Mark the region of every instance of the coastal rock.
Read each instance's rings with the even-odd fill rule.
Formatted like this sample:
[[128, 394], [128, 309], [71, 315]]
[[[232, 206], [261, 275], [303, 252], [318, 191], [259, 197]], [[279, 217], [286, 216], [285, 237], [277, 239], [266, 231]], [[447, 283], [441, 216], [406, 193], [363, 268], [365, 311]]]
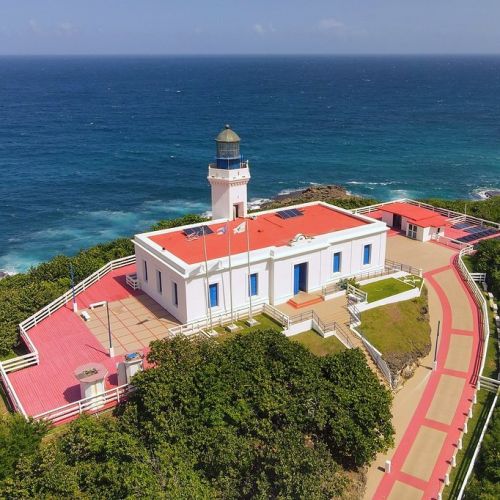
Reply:
[[264, 210], [289, 205], [314, 201], [328, 201], [336, 199], [359, 198], [356, 196], [350, 195], [344, 187], [337, 185], [316, 185], [300, 190], [294, 191], [289, 193], [277, 195], [273, 200], [264, 203], [259, 207]]

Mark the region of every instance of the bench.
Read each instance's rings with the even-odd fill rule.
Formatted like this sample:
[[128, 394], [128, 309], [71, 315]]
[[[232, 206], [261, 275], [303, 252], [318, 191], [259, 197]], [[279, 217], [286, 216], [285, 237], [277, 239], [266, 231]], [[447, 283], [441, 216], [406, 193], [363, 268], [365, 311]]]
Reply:
[[81, 317], [86, 321], [90, 320], [90, 316], [87, 311], [84, 311], [81, 313]]
[[103, 301], [99, 302], [93, 303], [89, 305], [89, 308], [93, 310], [94, 309], [98, 307], [101, 307], [106, 305], [107, 301]]

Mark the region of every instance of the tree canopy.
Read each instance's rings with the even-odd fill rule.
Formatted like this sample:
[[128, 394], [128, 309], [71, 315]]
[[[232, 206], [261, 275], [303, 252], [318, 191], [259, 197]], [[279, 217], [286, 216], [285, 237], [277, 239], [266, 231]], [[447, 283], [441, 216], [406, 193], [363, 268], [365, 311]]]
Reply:
[[0, 495], [9, 498], [23, 497], [126, 498], [141, 496], [148, 498], [347, 498], [352, 495], [352, 484], [345, 469], [355, 469], [372, 461], [376, 454], [392, 445], [391, 395], [378, 381], [367, 365], [363, 354], [355, 349], [321, 358], [277, 332], [269, 330], [240, 335], [220, 344], [213, 341], [190, 342], [182, 338], [152, 342], [149, 360], [153, 367], [135, 376], [133, 383], [136, 389], [131, 398], [113, 417], [81, 417], [71, 424], [66, 432], [18, 460], [14, 473], [5, 479]]
[[476, 247], [476, 252], [471, 258], [474, 271], [486, 273], [486, 281], [492, 292], [496, 297], [500, 297], [500, 240], [490, 240], [482, 240]]

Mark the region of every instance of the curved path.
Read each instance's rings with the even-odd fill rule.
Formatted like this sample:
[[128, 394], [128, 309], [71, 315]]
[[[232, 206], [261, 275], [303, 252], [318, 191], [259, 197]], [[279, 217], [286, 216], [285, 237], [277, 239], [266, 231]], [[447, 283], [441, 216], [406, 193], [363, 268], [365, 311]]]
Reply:
[[[436, 244], [401, 241], [391, 237], [389, 245], [395, 253], [406, 252], [412, 247], [414, 251], [407, 254], [409, 263], [424, 268], [426, 283], [429, 290], [431, 321], [437, 324], [437, 319], [441, 318], [441, 332], [438, 349], [437, 369], [432, 371], [432, 361], [435, 344], [435, 331], [433, 342], [433, 352], [425, 359], [416, 382], [409, 381], [400, 393], [395, 396], [394, 411], [394, 423], [396, 430], [396, 448], [384, 456], [380, 455], [369, 471], [366, 498], [399, 500], [428, 499], [437, 498], [456, 447], [473, 397], [480, 354], [478, 311], [473, 300], [454, 265], [457, 254]], [[385, 459], [392, 459], [391, 473], [385, 474], [381, 469]], [[407, 411], [408, 415], [399, 417]], [[433, 269], [433, 260], [437, 266]]]

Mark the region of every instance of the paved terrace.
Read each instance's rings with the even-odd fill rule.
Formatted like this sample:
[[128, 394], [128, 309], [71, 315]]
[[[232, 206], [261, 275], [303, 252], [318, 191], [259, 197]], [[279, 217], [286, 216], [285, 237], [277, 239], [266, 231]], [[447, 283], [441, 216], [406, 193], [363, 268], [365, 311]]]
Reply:
[[[135, 265], [130, 265], [111, 272], [77, 296], [79, 315], [73, 312], [71, 302], [62, 307], [27, 332], [39, 351], [40, 364], [9, 373], [9, 378], [24, 408], [28, 415], [36, 415], [80, 399], [80, 389], [73, 371], [80, 365], [90, 362], [100, 362], [107, 368], [106, 390], [118, 385], [116, 364], [123, 360], [123, 353], [138, 350], [146, 350], [151, 340], [163, 338], [167, 333], [167, 328], [176, 322], [165, 310], [140, 291], [134, 291], [125, 285], [125, 275], [135, 271]], [[106, 308], [102, 307], [92, 310], [88, 309], [90, 304], [105, 300], [109, 300], [111, 327], [116, 354], [114, 358], [109, 358]], [[87, 310], [92, 318], [86, 323], [80, 315], [83, 310]]]
[[[414, 375], [394, 397], [393, 410], [393, 423], [396, 431], [394, 448], [385, 454], [380, 454], [369, 469], [365, 499], [423, 499], [436, 498], [442, 486], [451, 458], [455, 450], [474, 391], [475, 380], [481, 353], [479, 338], [478, 311], [472, 298], [454, 266], [457, 252], [436, 243], [420, 243], [401, 236], [395, 236], [388, 239], [387, 257], [394, 260], [402, 260], [411, 265], [423, 268], [429, 295], [430, 314], [432, 326], [432, 349]], [[441, 335], [438, 354], [438, 367], [436, 371], [431, 371], [436, 338], [437, 320], [441, 320]], [[385, 475], [383, 468], [386, 459], [392, 459], [392, 472]]]

